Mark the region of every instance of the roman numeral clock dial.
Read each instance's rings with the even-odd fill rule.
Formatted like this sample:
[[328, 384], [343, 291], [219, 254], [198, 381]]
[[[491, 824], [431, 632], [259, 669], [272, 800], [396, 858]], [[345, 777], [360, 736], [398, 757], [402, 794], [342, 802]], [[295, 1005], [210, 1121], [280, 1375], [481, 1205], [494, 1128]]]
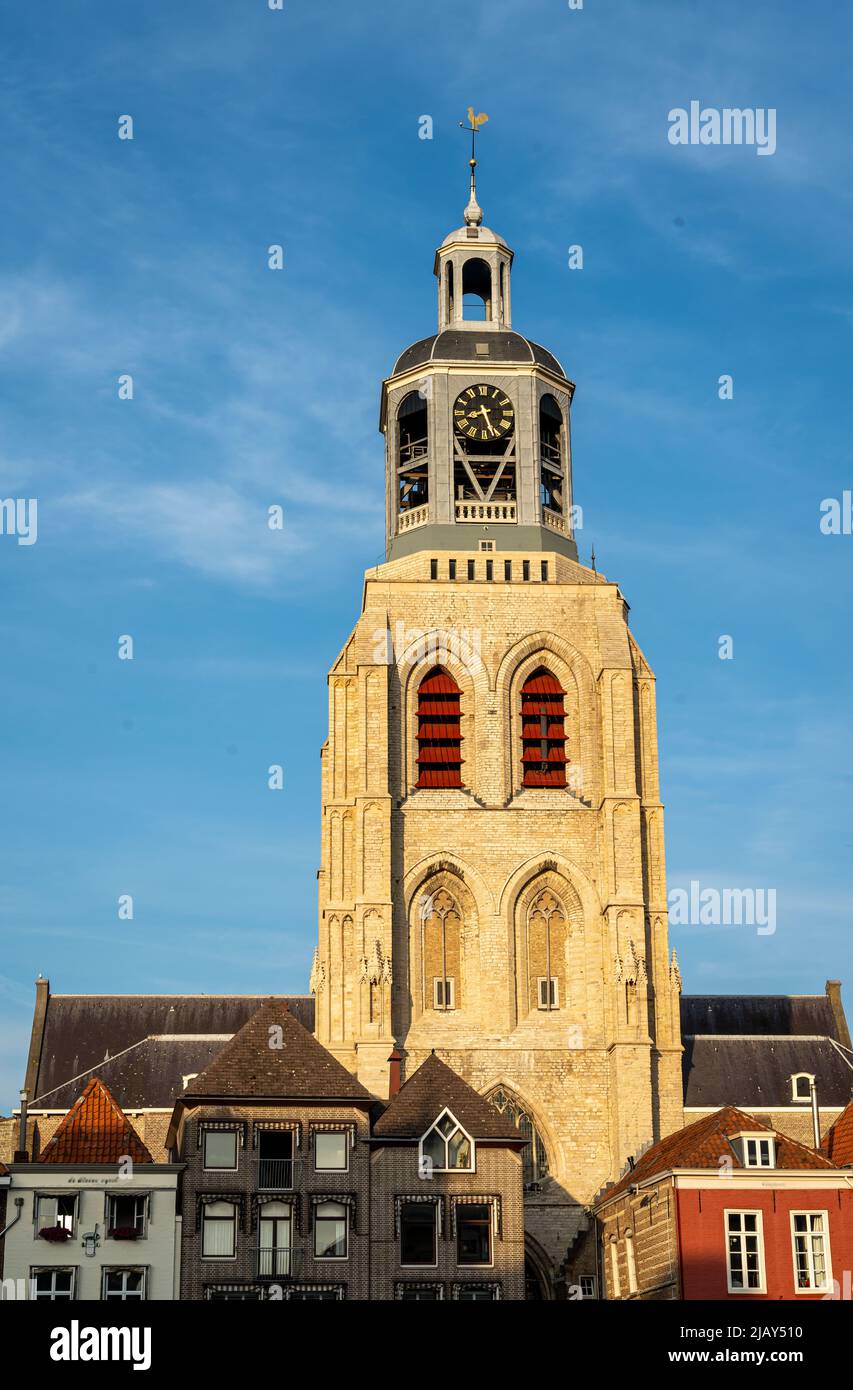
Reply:
[[514, 427], [514, 408], [509, 398], [500, 388], [484, 384], [477, 384], [465, 389], [457, 398], [454, 405], [454, 430], [461, 438], [479, 442], [501, 439], [510, 434]]

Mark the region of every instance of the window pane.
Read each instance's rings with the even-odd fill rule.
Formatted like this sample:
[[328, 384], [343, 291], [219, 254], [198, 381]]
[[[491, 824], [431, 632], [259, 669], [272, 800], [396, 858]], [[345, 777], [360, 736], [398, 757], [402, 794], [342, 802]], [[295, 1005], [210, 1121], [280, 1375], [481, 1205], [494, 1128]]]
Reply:
[[445, 1142], [437, 1130], [432, 1130], [424, 1141], [423, 1150], [424, 1157], [430, 1159], [435, 1168], [444, 1169], [446, 1160]]
[[345, 1170], [347, 1166], [347, 1135], [343, 1132], [319, 1133], [315, 1133], [315, 1165], [318, 1170]]
[[471, 1146], [469, 1141], [462, 1131], [458, 1131], [449, 1142], [448, 1148], [449, 1156], [449, 1167], [453, 1169], [468, 1169], [471, 1165]]
[[205, 1131], [204, 1136], [204, 1167], [209, 1168], [221, 1168], [234, 1169], [237, 1165], [237, 1133], [233, 1131]]
[[315, 1209], [315, 1230], [314, 1249], [316, 1258], [347, 1258], [347, 1216], [346, 1207], [336, 1203], [320, 1203]]
[[[236, 1232], [235, 1209], [231, 1203], [214, 1203], [205, 1208], [203, 1218], [202, 1245], [202, 1255], [214, 1257], [230, 1257], [234, 1255]], [[227, 1217], [222, 1211], [223, 1207], [228, 1209]]]
[[490, 1240], [491, 1212], [489, 1207], [484, 1205], [460, 1204], [457, 1208], [457, 1259], [460, 1264], [484, 1264], [490, 1262]]
[[407, 1265], [433, 1265], [436, 1261], [436, 1208], [433, 1202], [404, 1203], [401, 1210], [400, 1224], [401, 1240], [401, 1263]]

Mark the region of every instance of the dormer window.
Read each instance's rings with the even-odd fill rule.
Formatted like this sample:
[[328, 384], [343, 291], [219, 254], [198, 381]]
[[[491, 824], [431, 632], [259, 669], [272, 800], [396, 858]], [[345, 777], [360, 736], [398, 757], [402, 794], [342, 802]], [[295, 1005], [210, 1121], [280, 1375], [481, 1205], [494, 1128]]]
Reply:
[[453, 1171], [474, 1171], [474, 1143], [449, 1110], [445, 1110], [421, 1139], [419, 1147], [420, 1171], [442, 1172]]
[[791, 1075], [792, 1091], [792, 1099], [796, 1102], [808, 1102], [811, 1100], [812, 1090], [814, 1083], [814, 1074], [800, 1073]]
[[743, 1160], [744, 1168], [775, 1168], [775, 1140], [773, 1135], [745, 1135], [741, 1137]]

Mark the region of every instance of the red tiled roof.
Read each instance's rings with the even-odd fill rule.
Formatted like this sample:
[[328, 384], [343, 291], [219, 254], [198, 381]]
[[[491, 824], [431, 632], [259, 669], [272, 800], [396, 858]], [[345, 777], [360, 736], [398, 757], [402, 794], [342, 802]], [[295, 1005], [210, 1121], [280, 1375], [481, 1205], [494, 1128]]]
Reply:
[[[742, 1167], [736, 1148], [730, 1143], [730, 1137], [741, 1132], [774, 1132], [770, 1127], [743, 1111], [729, 1105], [671, 1134], [649, 1148], [620, 1180], [602, 1194], [601, 1201], [608, 1201], [631, 1185], [673, 1169], [718, 1169], [721, 1156], [729, 1157], [736, 1168]], [[816, 1151], [776, 1132], [776, 1168], [790, 1170], [832, 1169], [838, 1166]]]
[[852, 1099], [824, 1137], [821, 1147], [822, 1153], [835, 1164], [839, 1166], [853, 1165], [853, 1101]]
[[37, 1161], [42, 1164], [115, 1164], [128, 1155], [136, 1163], [153, 1163], [152, 1157], [108, 1089], [98, 1078], [94, 1076], [62, 1121]]

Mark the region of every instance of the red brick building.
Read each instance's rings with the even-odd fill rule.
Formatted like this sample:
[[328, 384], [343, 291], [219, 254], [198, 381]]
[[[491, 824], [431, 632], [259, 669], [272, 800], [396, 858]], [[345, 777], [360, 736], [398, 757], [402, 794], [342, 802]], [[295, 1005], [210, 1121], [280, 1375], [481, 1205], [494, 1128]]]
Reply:
[[779, 1133], [735, 1107], [727, 1107], [688, 1126], [651, 1147], [619, 1182], [605, 1192], [597, 1205], [603, 1286], [609, 1299], [750, 1301], [811, 1299], [843, 1296], [843, 1273], [853, 1268], [853, 1185], [848, 1174], [826, 1156]]

